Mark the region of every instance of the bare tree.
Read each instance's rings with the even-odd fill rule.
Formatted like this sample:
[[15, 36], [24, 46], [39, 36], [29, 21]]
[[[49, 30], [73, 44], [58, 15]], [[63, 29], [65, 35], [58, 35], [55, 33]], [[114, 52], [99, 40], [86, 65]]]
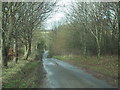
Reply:
[[94, 3], [96, 2], [77, 2], [77, 1], [73, 4], [72, 4], [70, 9], [68, 9], [67, 16], [67, 24], [69, 27], [67, 28], [70, 35], [67, 37], [65, 38], [68, 38], [66, 42], [67, 44], [68, 42], [68, 47], [72, 46], [71, 47], [72, 51], [73, 50], [76, 48], [78, 49], [75, 49], [81, 51], [82, 54], [87, 55], [91, 55], [93, 54], [98, 56], [99, 57], [101, 56], [99, 55], [110, 54], [117, 54], [118, 52], [118, 32], [118, 23], [119, 19], [117, 18], [118, 16], [119, 7], [118, 3], [112, 2], [106, 2], [104, 3], [100, 2]]
[[3, 15], [2, 22], [2, 42], [3, 40], [2, 44], [3, 52], [2, 50], [3, 62], [4, 66], [7, 66], [7, 62], [9, 59], [9, 55], [8, 57], [9, 50], [11, 47], [14, 48], [15, 54], [15, 61], [18, 62], [18, 58], [19, 54], [20, 46], [19, 44], [24, 45], [26, 48], [26, 52], [25, 50], [26, 56], [25, 54], [25, 59], [28, 59], [28, 57], [31, 53], [32, 41], [33, 36], [33, 32], [38, 26], [40, 27], [44, 21], [51, 13], [56, 3], [57, 2], [38, 2], [40, 3], [34, 2], [30, 2], [32, 3], [26, 2], [4, 2], [3, 4], [2, 11]]

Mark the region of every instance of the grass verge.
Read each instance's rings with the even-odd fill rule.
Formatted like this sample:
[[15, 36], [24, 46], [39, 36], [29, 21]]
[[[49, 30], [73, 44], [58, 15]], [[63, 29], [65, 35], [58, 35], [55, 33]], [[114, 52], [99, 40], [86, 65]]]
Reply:
[[37, 78], [36, 75], [37, 70], [39, 61], [32, 61], [20, 60], [18, 64], [17, 64], [14, 62], [10, 62], [9, 64], [9, 68], [7, 69], [3, 68], [2, 73], [2, 87], [5, 88], [29, 88], [27, 87], [32, 88], [37, 87], [36, 84], [36, 82], [35, 82]]
[[61, 60], [63, 60], [67, 62], [83, 69], [84, 70], [85, 70], [98, 78], [105, 80], [110, 84], [114, 86], [117, 86], [118, 84], [118, 60], [117, 56], [102, 56], [99, 58], [98, 58], [94, 56], [89, 56], [83, 57], [85, 56], [71, 55], [67, 55], [65, 56], [54, 56], [54, 58]]

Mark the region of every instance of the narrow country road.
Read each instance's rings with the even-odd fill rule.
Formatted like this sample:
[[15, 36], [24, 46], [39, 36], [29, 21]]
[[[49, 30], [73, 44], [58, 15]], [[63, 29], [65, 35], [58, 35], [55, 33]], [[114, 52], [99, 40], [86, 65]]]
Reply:
[[101, 80], [98, 79], [94, 77], [88, 73], [82, 70], [81, 70], [74, 66], [59, 60], [52, 58], [46, 58], [46, 57], [48, 53], [49, 52], [45, 52], [44, 55], [43, 64], [44, 68], [46, 71], [46, 78], [45, 78], [42, 86], [40, 87], [45, 88], [112, 88], [112, 86], [108, 85], [105, 81]]

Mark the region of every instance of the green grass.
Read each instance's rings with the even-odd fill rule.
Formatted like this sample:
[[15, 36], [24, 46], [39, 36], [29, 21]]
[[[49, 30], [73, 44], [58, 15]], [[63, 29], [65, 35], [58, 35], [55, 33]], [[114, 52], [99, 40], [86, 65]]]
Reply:
[[75, 55], [68, 55], [66, 56], [54, 56], [54, 58], [66, 61], [66, 62], [70, 62], [69, 63], [82, 68], [87, 70], [91, 72], [91, 71], [102, 75], [105, 77], [110, 78], [112, 79], [114, 84], [117, 85], [118, 71], [118, 60], [117, 56], [102, 56], [99, 58], [98, 58], [94, 56], [85, 56], [87, 57]]
[[17, 64], [14, 62], [10, 62], [9, 64], [9, 68], [7, 69], [3, 68], [2, 73], [2, 78], [3, 88], [23, 88], [32, 87], [36, 87], [35, 84], [36, 86], [35, 82], [36, 78], [36, 70], [38, 66], [38, 61], [30, 61], [32, 62], [24, 60], [20, 60], [18, 64]]

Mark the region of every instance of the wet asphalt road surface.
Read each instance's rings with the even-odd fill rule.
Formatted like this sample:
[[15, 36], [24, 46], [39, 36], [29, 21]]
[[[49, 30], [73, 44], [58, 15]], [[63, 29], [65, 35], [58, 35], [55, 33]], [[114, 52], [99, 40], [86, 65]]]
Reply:
[[46, 58], [46, 57], [48, 53], [49, 52], [45, 52], [44, 54], [43, 65], [46, 72], [46, 78], [45, 78], [42, 86], [40, 87], [43, 88], [113, 88], [113, 87], [105, 82], [105, 81], [98, 79], [90, 74], [78, 68], [63, 61], [58, 60], [53, 58]]

